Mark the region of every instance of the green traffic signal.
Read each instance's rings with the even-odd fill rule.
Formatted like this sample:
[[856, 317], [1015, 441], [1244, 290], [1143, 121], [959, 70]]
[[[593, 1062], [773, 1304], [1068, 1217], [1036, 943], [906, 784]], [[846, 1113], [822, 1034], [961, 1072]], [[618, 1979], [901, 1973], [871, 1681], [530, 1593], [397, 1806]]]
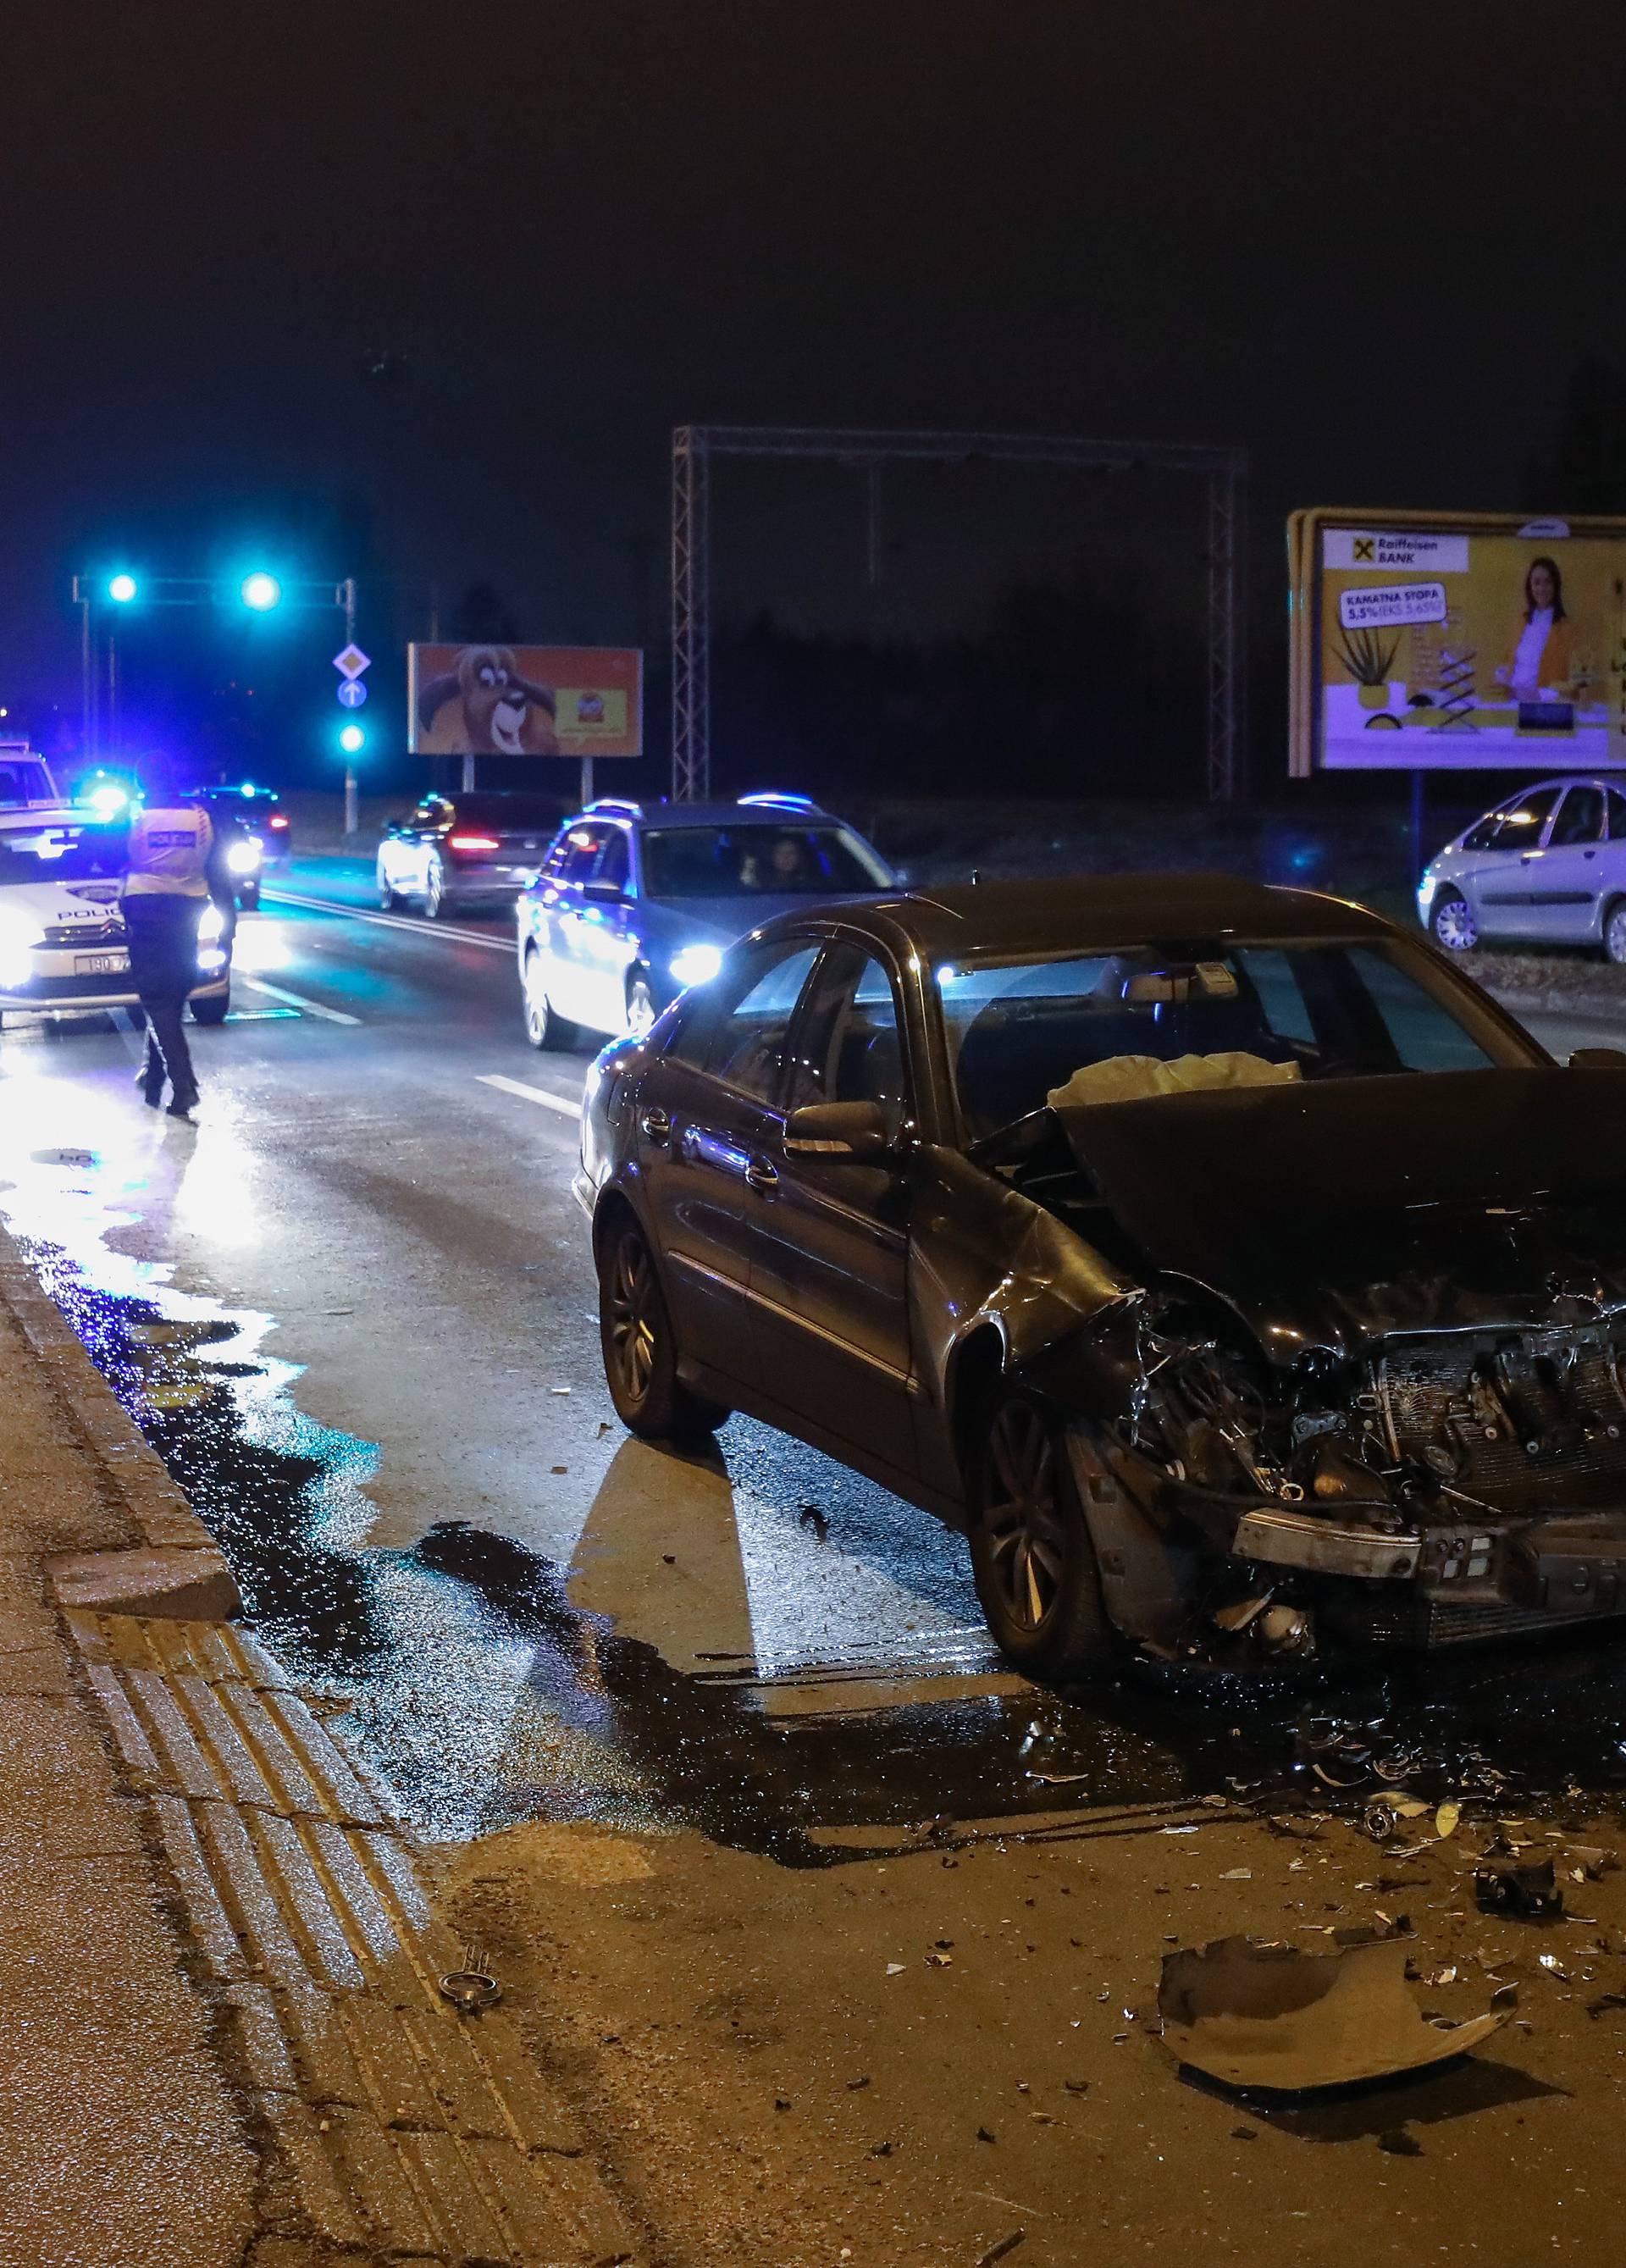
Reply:
[[275, 608], [282, 599], [282, 586], [276, 577], [264, 571], [257, 571], [246, 576], [240, 585], [239, 593], [243, 604], [254, 611], [265, 612]]
[[136, 579], [128, 572], [121, 572], [113, 576], [107, 585], [107, 596], [112, 601], [122, 605], [134, 601], [138, 594], [138, 585]]
[[342, 726], [338, 736], [339, 747], [348, 755], [355, 755], [364, 748], [365, 742], [365, 730], [358, 724], [350, 721]]

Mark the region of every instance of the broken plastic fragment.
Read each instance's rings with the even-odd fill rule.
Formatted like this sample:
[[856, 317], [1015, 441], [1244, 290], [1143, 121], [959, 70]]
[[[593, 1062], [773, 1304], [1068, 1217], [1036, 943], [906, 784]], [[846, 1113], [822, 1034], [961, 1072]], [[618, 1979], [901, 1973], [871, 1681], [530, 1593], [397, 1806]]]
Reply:
[[1551, 1859], [1525, 1867], [1493, 1859], [1478, 1867], [1475, 1879], [1476, 1901], [1481, 1910], [1532, 1918], [1556, 1918], [1563, 1912], [1563, 1893], [1556, 1885]]
[[1177, 2061], [1231, 2086], [1294, 2092], [1376, 2079], [1444, 2062], [1477, 2045], [1506, 2021], [1505, 2013], [1492, 2012], [1456, 2025], [1428, 2023], [1404, 1986], [1404, 1944], [1383, 1940], [1322, 1954], [1257, 1944], [1245, 1937], [1232, 1937], [1164, 1957], [1159, 2004], [1165, 2046]]

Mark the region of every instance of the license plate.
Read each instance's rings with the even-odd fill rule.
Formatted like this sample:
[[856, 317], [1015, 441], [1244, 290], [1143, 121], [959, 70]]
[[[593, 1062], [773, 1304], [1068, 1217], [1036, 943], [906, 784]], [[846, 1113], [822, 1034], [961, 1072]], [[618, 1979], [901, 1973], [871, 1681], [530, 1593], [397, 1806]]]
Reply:
[[94, 976], [128, 972], [129, 966], [129, 955], [123, 952], [97, 954], [76, 955], [75, 960], [75, 974], [80, 976]]

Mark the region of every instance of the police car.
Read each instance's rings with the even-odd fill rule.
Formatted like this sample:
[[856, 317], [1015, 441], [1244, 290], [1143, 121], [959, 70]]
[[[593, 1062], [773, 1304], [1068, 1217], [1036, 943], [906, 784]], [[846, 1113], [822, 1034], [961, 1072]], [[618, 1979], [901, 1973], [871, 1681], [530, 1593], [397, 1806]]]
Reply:
[[[0, 1026], [22, 1015], [81, 1013], [136, 1006], [126, 936], [118, 901], [126, 847], [124, 829], [94, 822], [81, 810], [63, 806], [55, 810], [0, 809]], [[221, 909], [210, 902], [200, 922], [197, 976], [190, 998], [193, 1017], [202, 1024], [219, 1024], [230, 1002], [231, 941]]]

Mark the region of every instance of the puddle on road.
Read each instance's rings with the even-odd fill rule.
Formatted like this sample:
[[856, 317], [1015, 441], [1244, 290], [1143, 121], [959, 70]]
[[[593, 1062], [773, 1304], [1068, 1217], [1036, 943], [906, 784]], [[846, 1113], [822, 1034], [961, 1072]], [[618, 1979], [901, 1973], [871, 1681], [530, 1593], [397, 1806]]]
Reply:
[[[450, 1520], [402, 1553], [368, 1545], [374, 1510], [364, 1492], [383, 1452], [313, 1422], [297, 1407], [298, 1369], [265, 1351], [275, 1319], [177, 1290], [164, 1268], [117, 1253], [107, 1239], [137, 1217], [94, 1152], [60, 1150], [18, 1162], [0, 1210], [109, 1382], [227, 1552], [256, 1628], [363, 1743], [409, 1819], [429, 1837], [456, 1840], [538, 1816], [650, 1828], [685, 1825], [788, 1864], [825, 1864], [984, 1823], [1239, 1793], [1269, 1808], [1357, 1804], [1374, 1769], [1350, 1763], [1351, 1727], [1386, 1772], [1423, 1793], [1479, 1793], [1531, 1809], [1555, 1797], [1582, 1803], [1626, 1788], [1626, 1641], [1550, 1646], [1521, 1653], [1511, 1680], [1505, 1653], [1365, 1672], [1357, 1687], [1325, 1671], [1255, 1682], [1150, 1669], [1110, 1692], [1071, 1697], [1022, 1689], [911, 1699], [909, 1680], [977, 1668], [987, 1656], [963, 1631], [959, 1660], [943, 1636], [956, 1581], [938, 1559], [916, 1586], [938, 1614], [878, 1631], [892, 1647], [814, 1669], [733, 1656], [671, 1665], [658, 1648], [571, 1600], [572, 1572], [509, 1539]], [[859, 1525], [830, 1535], [834, 1593], [896, 1577]], [[629, 1443], [614, 1459], [590, 1519], [600, 1537], [588, 1594], [604, 1598], [604, 1507], [624, 1462], [659, 1454]], [[894, 1679], [888, 1706], [841, 1708], [840, 1675]], [[780, 1517], [788, 1550], [824, 1545], [793, 1510]], [[798, 1680], [820, 1687], [805, 1714], [772, 1706]], [[1312, 1713], [1340, 1727], [1343, 1746], [1313, 1768], [1323, 1732]], [[819, 1580], [806, 1558], [791, 1557], [791, 1589]]]

